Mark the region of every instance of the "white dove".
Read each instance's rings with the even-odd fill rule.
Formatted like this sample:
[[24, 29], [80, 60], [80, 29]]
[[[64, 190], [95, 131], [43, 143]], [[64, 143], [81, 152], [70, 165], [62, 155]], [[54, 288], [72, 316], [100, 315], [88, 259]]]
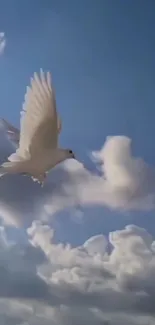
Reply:
[[[0, 123], [5, 130], [8, 138], [10, 142], [14, 145], [15, 148], [18, 148], [19, 144], [20, 136], [20, 131], [19, 129], [15, 127], [7, 121], [5, 119], [1, 119], [0, 122]], [[62, 128], [61, 121], [58, 115], [57, 116], [57, 129], [58, 133], [60, 133]], [[31, 178], [35, 181], [36, 181], [42, 185], [43, 185], [43, 182], [40, 181], [42, 177], [40, 174], [40, 180], [33, 177]], [[26, 172], [25, 174], [23, 173], [24, 176], [27, 176]], [[0, 177], [2, 176], [1, 174]], [[53, 95], [54, 97], [54, 94]], [[13, 157], [12, 158], [13, 160]], [[44, 180], [44, 177], [43, 178]]]
[[41, 70], [39, 75], [35, 72], [33, 78], [31, 78], [31, 86], [27, 87], [27, 91], [25, 96], [25, 100], [21, 114], [20, 127], [20, 132], [4, 120], [1, 120], [7, 129], [7, 134], [16, 145], [17, 145], [19, 141], [19, 146], [16, 151], [8, 157], [8, 162], [4, 162], [0, 167], [0, 176], [7, 174], [28, 174], [35, 180], [36, 180], [43, 185], [46, 178], [46, 173], [59, 163], [69, 158], [75, 158], [74, 153], [69, 149], [63, 149], [58, 147], [58, 136], [61, 130], [61, 122], [57, 115], [55, 94], [52, 85], [50, 72], [46, 74]]

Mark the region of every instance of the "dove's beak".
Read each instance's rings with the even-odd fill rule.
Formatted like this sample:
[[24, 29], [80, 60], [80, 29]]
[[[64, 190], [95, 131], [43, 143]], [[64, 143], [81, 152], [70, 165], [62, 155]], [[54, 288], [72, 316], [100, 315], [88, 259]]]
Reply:
[[76, 161], [84, 166], [84, 164], [78, 159], [77, 158], [73, 152], [72, 159], [76, 160]]
[[76, 159], [78, 158], [74, 155], [73, 154], [73, 159], [80, 163], [81, 163], [79, 159]]
[[77, 160], [77, 156], [76, 158], [74, 154], [73, 157], [73, 159], [77, 161], [77, 162], [81, 164], [81, 162], [78, 158]]
[[76, 160], [77, 162], [83, 166], [83, 168], [86, 168], [84, 164], [85, 163], [83, 163], [78, 159], [76, 158], [74, 154], [73, 153], [72, 159]]

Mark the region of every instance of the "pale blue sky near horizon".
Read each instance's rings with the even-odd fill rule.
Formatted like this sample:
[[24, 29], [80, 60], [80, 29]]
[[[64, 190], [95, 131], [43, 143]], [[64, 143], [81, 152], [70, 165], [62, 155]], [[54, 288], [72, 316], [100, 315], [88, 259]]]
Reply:
[[[91, 164], [86, 154], [91, 150], [96, 150], [100, 148], [108, 135], [126, 135], [132, 138], [134, 153], [153, 165], [155, 161], [154, 139], [155, 133], [154, 123], [155, 119], [155, 39], [154, 35], [155, 27], [155, 2], [142, 0], [133, 1], [113, 0], [88, 0], [80, 1], [62, 0], [40, 1], [0, 0], [0, 30], [5, 32], [7, 43], [4, 55], [0, 58], [0, 116], [6, 118], [15, 125], [19, 127], [19, 113], [21, 109], [26, 87], [33, 72], [41, 68], [51, 71], [56, 89], [58, 110], [62, 118], [63, 124], [63, 129], [61, 137], [62, 146], [71, 147], [81, 158]], [[114, 217], [120, 220], [120, 225], [131, 223], [117, 213], [102, 209], [98, 214], [112, 215], [112, 219], [106, 216], [103, 227], [108, 231], [115, 227]], [[137, 218], [139, 225], [147, 224], [142, 215], [138, 213]], [[150, 217], [150, 226], [146, 228], [152, 228], [153, 222], [153, 213], [149, 213]], [[102, 228], [99, 221], [96, 232]], [[90, 225], [90, 232], [94, 226]], [[75, 227], [71, 223], [69, 227]]]

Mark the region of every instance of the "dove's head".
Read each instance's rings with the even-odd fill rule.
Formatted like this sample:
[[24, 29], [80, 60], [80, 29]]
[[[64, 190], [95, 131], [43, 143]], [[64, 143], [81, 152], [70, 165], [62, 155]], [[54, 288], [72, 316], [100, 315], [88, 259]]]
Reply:
[[75, 159], [75, 156], [72, 150], [70, 149], [65, 149], [66, 154], [66, 158], [69, 159], [70, 158]]
[[74, 154], [72, 150], [70, 149], [58, 149], [58, 159], [57, 164], [59, 160], [59, 162], [61, 162], [67, 159], [73, 158], [71, 159], [76, 159]]

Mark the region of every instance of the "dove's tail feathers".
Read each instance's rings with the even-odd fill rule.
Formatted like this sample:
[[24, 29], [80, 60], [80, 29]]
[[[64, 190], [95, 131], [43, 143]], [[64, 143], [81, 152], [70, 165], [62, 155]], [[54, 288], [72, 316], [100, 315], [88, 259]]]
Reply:
[[19, 172], [19, 167], [17, 163], [15, 162], [7, 162], [3, 163], [0, 167], [0, 177], [4, 176], [6, 174], [15, 174]]
[[2, 166], [0, 166], [0, 177], [5, 176], [3, 175], [7, 174], [6, 168]]
[[5, 174], [10, 173], [10, 171], [11, 167], [9, 162], [7, 162], [3, 163], [0, 167], [0, 177], [4, 176]]

